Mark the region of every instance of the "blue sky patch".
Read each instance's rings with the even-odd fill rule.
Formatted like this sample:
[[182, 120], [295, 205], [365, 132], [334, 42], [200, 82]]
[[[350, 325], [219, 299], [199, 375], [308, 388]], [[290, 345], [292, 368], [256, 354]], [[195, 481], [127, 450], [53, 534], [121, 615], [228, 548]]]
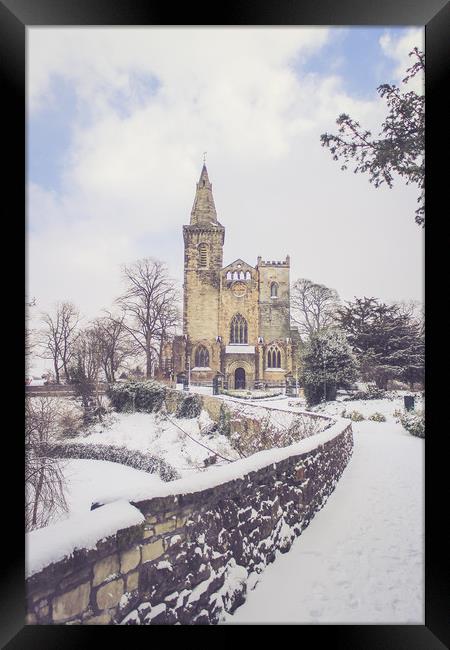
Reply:
[[27, 180], [39, 184], [43, 189], [59, 191], [60, 187], [60, 178], [64, 157], [69, 147], [71, 139], [71, 128], [74, 123], [77, 110], [77, 99], [73, 84], [60, 77], [54, 77], [49, 94], [52, 98], [47, 107], [42, 107], [30, 115], [28, 119], [27, 144]]
[[329, 40], [325, 46], [304, 61], [298, 60], [293, 67], [300, 72], [312, 73], [322, 76], [335, 74], [343, 78], [344, 90], [349, 94], [360, 99], [374, 99], [376, 95], [376, 89], [380, 84], [394, 82], [393, 73], [396, 63], [384, 54], [379, 43], [381, 36], [387, 32], [395, 39], [402, 37], [410, 28], [372, 27], [345, 27], [332, 29]]

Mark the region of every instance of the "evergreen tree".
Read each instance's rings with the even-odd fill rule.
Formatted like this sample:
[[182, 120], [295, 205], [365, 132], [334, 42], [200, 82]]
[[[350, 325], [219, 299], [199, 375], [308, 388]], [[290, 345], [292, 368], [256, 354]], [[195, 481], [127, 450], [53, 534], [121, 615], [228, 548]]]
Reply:
[[[374, 138], [370, 131], [363, 129], [358, 122], [346, 114], [341, 114], [335, 122], [339, 127], [337, 135], [325, 133], [320, 136], [322, 146], [329, 148], [334, 160], [343, 159], [342, 171], [352, 159], [355, 163], [354, 172], [368, 173], [370, 182], [378, 188], [383, 182], [392, 188], [396, 173], [408, 183], [416, 184], [420, 192], [418, 199], [419, 207], [416, 211], [415, 221], [423, 227], [425, 220], [424, 189], [425, 167], [424, 155], [425, 143], [425, 96], [412, 91], [404, 92], [394, 84], [382, 84], [377, 89], [379, 95], [386, 99], [388, 110], [387, 115], [378, 138]], [[405, 84], [418, 73], [423, 73], [425, 66], [425, 55], [416, 47], [408, 55], [416, 57], [415, 63], [408, 69], [405, 78], [401, 81]]]
[[327, 400], [335, 400], [337, 388], [348, 388], [355, 380], [357, 376], [357, 361], [345, 337], [344, 333], [336, 328], [323, 330], [312, 335], [305, 346], [302, 357], [302, 380], [308, 405], [318, 404], [322, 399]]
[[423, 332], [420, 324], [409, 315], [401, 312], [398, 306], [380, 303], [376, 298], [357, 298], [338, 310], [338, 321], [345, 332], [348, 340], [359, 361], [363, 378], [376, 383], [379, 388], [385, 389], [389, 379], [398, 379], [410, 382], [423, 381], [424, 351]]

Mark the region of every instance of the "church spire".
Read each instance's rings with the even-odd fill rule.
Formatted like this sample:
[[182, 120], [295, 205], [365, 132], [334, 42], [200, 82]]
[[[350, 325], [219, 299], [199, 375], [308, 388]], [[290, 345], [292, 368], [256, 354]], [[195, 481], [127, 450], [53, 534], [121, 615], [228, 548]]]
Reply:
[[212, 191], [212, 185], [209, 180], [206, 164], [204, 162], [200, 177], [196, 187], [196, 193], [191, 213], [190, 225], [200, 225], [217, 224], [217, 216]]

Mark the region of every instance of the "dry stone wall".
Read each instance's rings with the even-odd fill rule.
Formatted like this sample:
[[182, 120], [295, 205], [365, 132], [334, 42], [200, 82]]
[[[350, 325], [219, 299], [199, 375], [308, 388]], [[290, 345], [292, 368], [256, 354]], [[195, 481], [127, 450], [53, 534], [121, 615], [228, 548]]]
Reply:
[[305, 453], [296, 454], [230, 481], [201, 491], [155, 498], [133, 504], [146, 518], [142, 524], [125, 529], [102, 541], [93, 550], [78, 550], [70, 557], [47, 567], [27, 580], [27, 624], [216, 624], [225, 612], [233, 612], [245, 599], [247, 589], [267, 564], [274, 561], [277, 551], [286, 552], [327, 500], [351, 457], [354, 444], [350, 422], [335, 437]]

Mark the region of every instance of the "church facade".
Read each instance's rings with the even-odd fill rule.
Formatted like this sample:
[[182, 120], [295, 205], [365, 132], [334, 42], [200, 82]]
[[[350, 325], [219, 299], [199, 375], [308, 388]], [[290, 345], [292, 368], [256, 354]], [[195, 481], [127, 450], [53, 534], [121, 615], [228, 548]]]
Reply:
[[211, 384], [214, 376], [219, 372], [223, 374], [227, 387], [233, 389], [280, 385], [286, 381], [286, 375], [296, 375], [298, 332], [290, 328], [290, 256], [281, 261], [263, 261], [259, 256], [254, 267], [241, 258], [223, 267], [223, 254], [225, 227], [218, 221], [212, 190], [206, 166], [203, 165], [194, 200], [189, 225], [183, 225], [184, 251], [183, 321], [183, 336], [177, 336], [167, 349], [165, 365], [175, 375], [186, 374], [194, 384]]

